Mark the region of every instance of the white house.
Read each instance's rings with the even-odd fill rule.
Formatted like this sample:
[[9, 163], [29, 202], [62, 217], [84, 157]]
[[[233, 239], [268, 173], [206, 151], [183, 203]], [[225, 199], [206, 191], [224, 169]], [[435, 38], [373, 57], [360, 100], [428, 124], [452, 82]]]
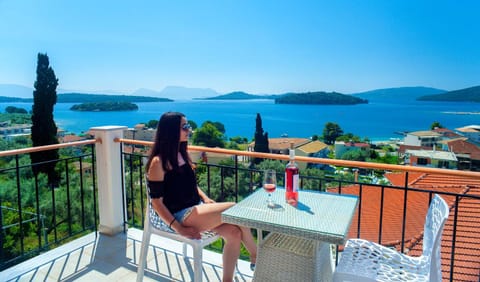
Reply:
[[415, 146], [419, 146], [434, 147], [438, 142], [442, 140], [442, 134], [432, 131], [418, 131], [414, 132], [411, 132], [407, 133], [404, 139], [404, 145]]
[[335, 141], [335, 158], [337, 159], [341, 159], [342, 155], [347, 152], [349, 151], [360, 150], [365, 151], [370, 149], [370, 144], [366, 143], [358, 142], [353, 142]]
[[408, 150], [408, 148], [405, 152], [405, 163], [414, 166], [424, 166], [428, 167], [441, 168], [456, 169], [458, 160], [454, 152], [447, 151], [425, 150]]

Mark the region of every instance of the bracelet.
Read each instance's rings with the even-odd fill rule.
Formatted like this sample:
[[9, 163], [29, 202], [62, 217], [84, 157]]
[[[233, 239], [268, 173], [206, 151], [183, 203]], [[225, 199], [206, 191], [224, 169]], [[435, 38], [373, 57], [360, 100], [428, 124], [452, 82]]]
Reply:
[[170, 223], [169, 226], [170, 230], [172, 225], [174, 223], [176, 219], [175, 220], [175, 216]]

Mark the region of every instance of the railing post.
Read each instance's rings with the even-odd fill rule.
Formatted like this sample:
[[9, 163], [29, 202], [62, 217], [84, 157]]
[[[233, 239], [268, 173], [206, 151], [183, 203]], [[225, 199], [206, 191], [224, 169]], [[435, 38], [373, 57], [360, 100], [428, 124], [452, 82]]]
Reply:
[[98, 229], [100, 233], [111, 235], [118, 233], [124, 230], [124, 213], [122, 195], [126, 190], [122, 186], [122, 173], [120, 147], [120, 143], [114, 142], [114, 138], [123, 138], [123, 132], [128, 128], [125, 126], [102, 126], [100, 127], [94, 127], [90, 129], [94, 136], [101, 139], [101, 143], [95, 145], [97, 178], [98, 188], [99, 225]]

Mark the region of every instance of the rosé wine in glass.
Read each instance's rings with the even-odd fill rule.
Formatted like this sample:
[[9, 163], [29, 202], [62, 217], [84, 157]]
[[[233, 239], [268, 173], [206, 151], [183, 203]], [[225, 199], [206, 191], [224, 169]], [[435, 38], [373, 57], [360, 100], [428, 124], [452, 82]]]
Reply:
[[277, 171], [269, 169], [271, 170], [266, 170], [264, 173], [263, 187], [265, 191], [266, 191], [268, 195], [267, 205], [269, 208], [273, 208], [277, 205], [271, 199], [271, 193], [275, 192], [276, 186], [276, 172]]
[[274, 184], [269, 183], [268, 185], [267, 183], [263, 185], [263, 188], [268, 192], [266, 193], [271, 193], [275, 191], [276, 187], [276, 185]]

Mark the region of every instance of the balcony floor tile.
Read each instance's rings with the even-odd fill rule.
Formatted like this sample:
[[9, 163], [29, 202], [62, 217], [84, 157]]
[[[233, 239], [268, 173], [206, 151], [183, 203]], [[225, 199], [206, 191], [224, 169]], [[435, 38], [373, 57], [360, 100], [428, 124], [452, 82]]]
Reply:
[[[100, 234], [96, 237], [94, 232], [3, 271], [0, 275], [0, 280], [5, 281], [118, 281], [135, 281], [142, 235], [142, 231], [131, 227], [127, 232], [111, 236]], [[182, 255], [182, 244], [153, 234], [148, 252], [144, 281], [191, 281], [193, 274], [193, 261], [191, 257], [185, 259]], [[204, 250], [203, 255], [204, 281], [221, 281], [222, 273], [222, 263], [221, 254], [210, 251]], [[236, 281], [251, 281], [253, 274], [249, 269], [249, 262], [239, 260]], [[190, 247], [187, 255], [193, 255]]]

